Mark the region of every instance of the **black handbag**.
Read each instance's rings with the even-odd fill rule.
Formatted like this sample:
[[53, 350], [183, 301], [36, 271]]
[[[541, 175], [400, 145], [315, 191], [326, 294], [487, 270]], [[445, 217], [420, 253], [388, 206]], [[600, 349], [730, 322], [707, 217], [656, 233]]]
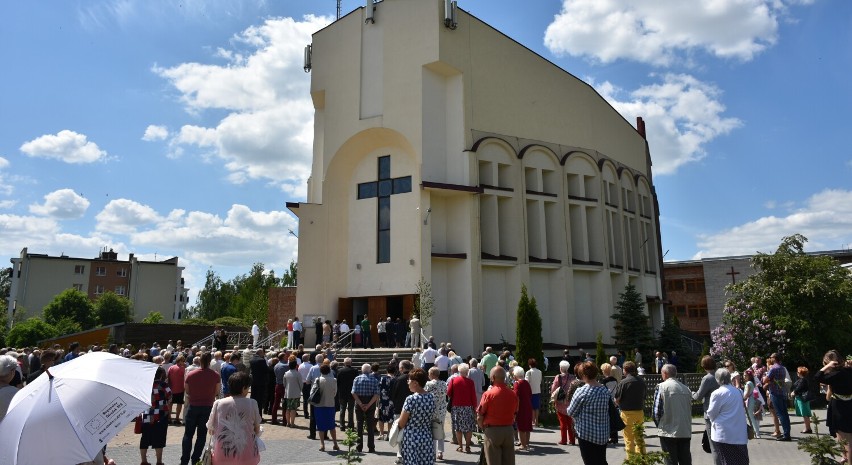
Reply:
[[318, 405], [321, 401], [322, 397], [322, 392], [320, 387], [319, 378], [317, 378], [314, 382], [311, 388], [309, 399], [310, 403], [314, 405]]
[[615, 432], [624, 430], [626, 426], [621, 417], [619, 408], [615, 405], [614, 401], [610, 397], [609, 404], [609, 411], [610, 431]]
[[702, 449], [707, 453], [711, 453], [711, 450], [709, 437], [707, 432], [706, 429], [703, 433], [702, 440]]

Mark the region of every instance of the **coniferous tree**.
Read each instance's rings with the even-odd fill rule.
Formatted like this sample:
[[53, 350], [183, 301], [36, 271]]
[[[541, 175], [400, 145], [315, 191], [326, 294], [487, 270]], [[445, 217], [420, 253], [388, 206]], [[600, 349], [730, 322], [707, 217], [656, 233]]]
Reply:
[[543, 366], [543, 358], [542, 321], [534, 297], [532, 299], [528, 298], [526, 285], [522, 285], [521, 296], [518, 306], [517, 314], [516, 345], [515, 356], [518, 363], [528, 370], [527, 361], [531, 358], [537, 360], [537, 364]]
[[611, 317], [615, 320], [615, 338], [617, 347], [627, 353], [632, 353], [634, 348], [639, 348], [640, 352], [645, 354], [651, 346], [653, 339], [645, 304], [640, 293], [636, 289], [635, 285], [629, 283], [626, 287], [615, 307], [617, 312]]

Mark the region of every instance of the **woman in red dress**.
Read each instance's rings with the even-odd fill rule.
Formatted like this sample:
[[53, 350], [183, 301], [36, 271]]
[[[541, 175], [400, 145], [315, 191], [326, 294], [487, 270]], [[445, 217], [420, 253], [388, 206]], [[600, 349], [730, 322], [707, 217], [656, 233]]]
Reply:
[[522, 367], [517, 366], [511, 371], [515, 379], [514, 386], [514, 390], [518, 398], [519, 405], [516, 420], [520, 443], [519, 451], [530, 451], [529, 442], [530, 436], [533, 426], [532, 391], [529, 382], [525, 380], [525, 373]]

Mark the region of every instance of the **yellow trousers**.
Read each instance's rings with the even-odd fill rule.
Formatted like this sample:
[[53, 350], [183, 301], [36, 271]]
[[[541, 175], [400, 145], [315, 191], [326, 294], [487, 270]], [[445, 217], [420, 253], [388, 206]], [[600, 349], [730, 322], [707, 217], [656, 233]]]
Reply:
[[644, 421], [644, 412], [641, 410], [634, 410], [628, 411], [622, 410], [621, 415], [622, 421], [626, 424], [623, 433], [626, 453], [628, 458], [633, 454], [646, 453], [643, 446], [641, 451], [638, 443], [636, 443], [633, 431], [633, 426], [636, 424], [642, 424]]

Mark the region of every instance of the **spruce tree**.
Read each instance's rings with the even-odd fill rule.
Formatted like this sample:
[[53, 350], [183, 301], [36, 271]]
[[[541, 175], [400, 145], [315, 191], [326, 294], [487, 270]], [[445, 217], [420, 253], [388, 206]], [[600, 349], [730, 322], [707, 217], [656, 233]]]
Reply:
[[615, 321], [615, 339], [617, 347], [627, 353], [632, 353], [634, 348], [639, 348], [641, 353], [646, 354], [653, 341], [651, 330], [645, 304], [640, 293], [636, 289], [635, 285], [628, 283], [615, 306], [616, 312], [612, 317]]
[[515, 355], [517, 362], [526, 369], [529, 369], [527, 362], [530, 358], [536, 359], [538, 365], [543, 366], [543, 355], [542, 348], [543, 344], [542, 335], [542, 321], [536, 305], [535, 298], [529, 299], [526, 286], [522, 284], [521, 297], [518, 306], [517, 315], [516, 344]]

